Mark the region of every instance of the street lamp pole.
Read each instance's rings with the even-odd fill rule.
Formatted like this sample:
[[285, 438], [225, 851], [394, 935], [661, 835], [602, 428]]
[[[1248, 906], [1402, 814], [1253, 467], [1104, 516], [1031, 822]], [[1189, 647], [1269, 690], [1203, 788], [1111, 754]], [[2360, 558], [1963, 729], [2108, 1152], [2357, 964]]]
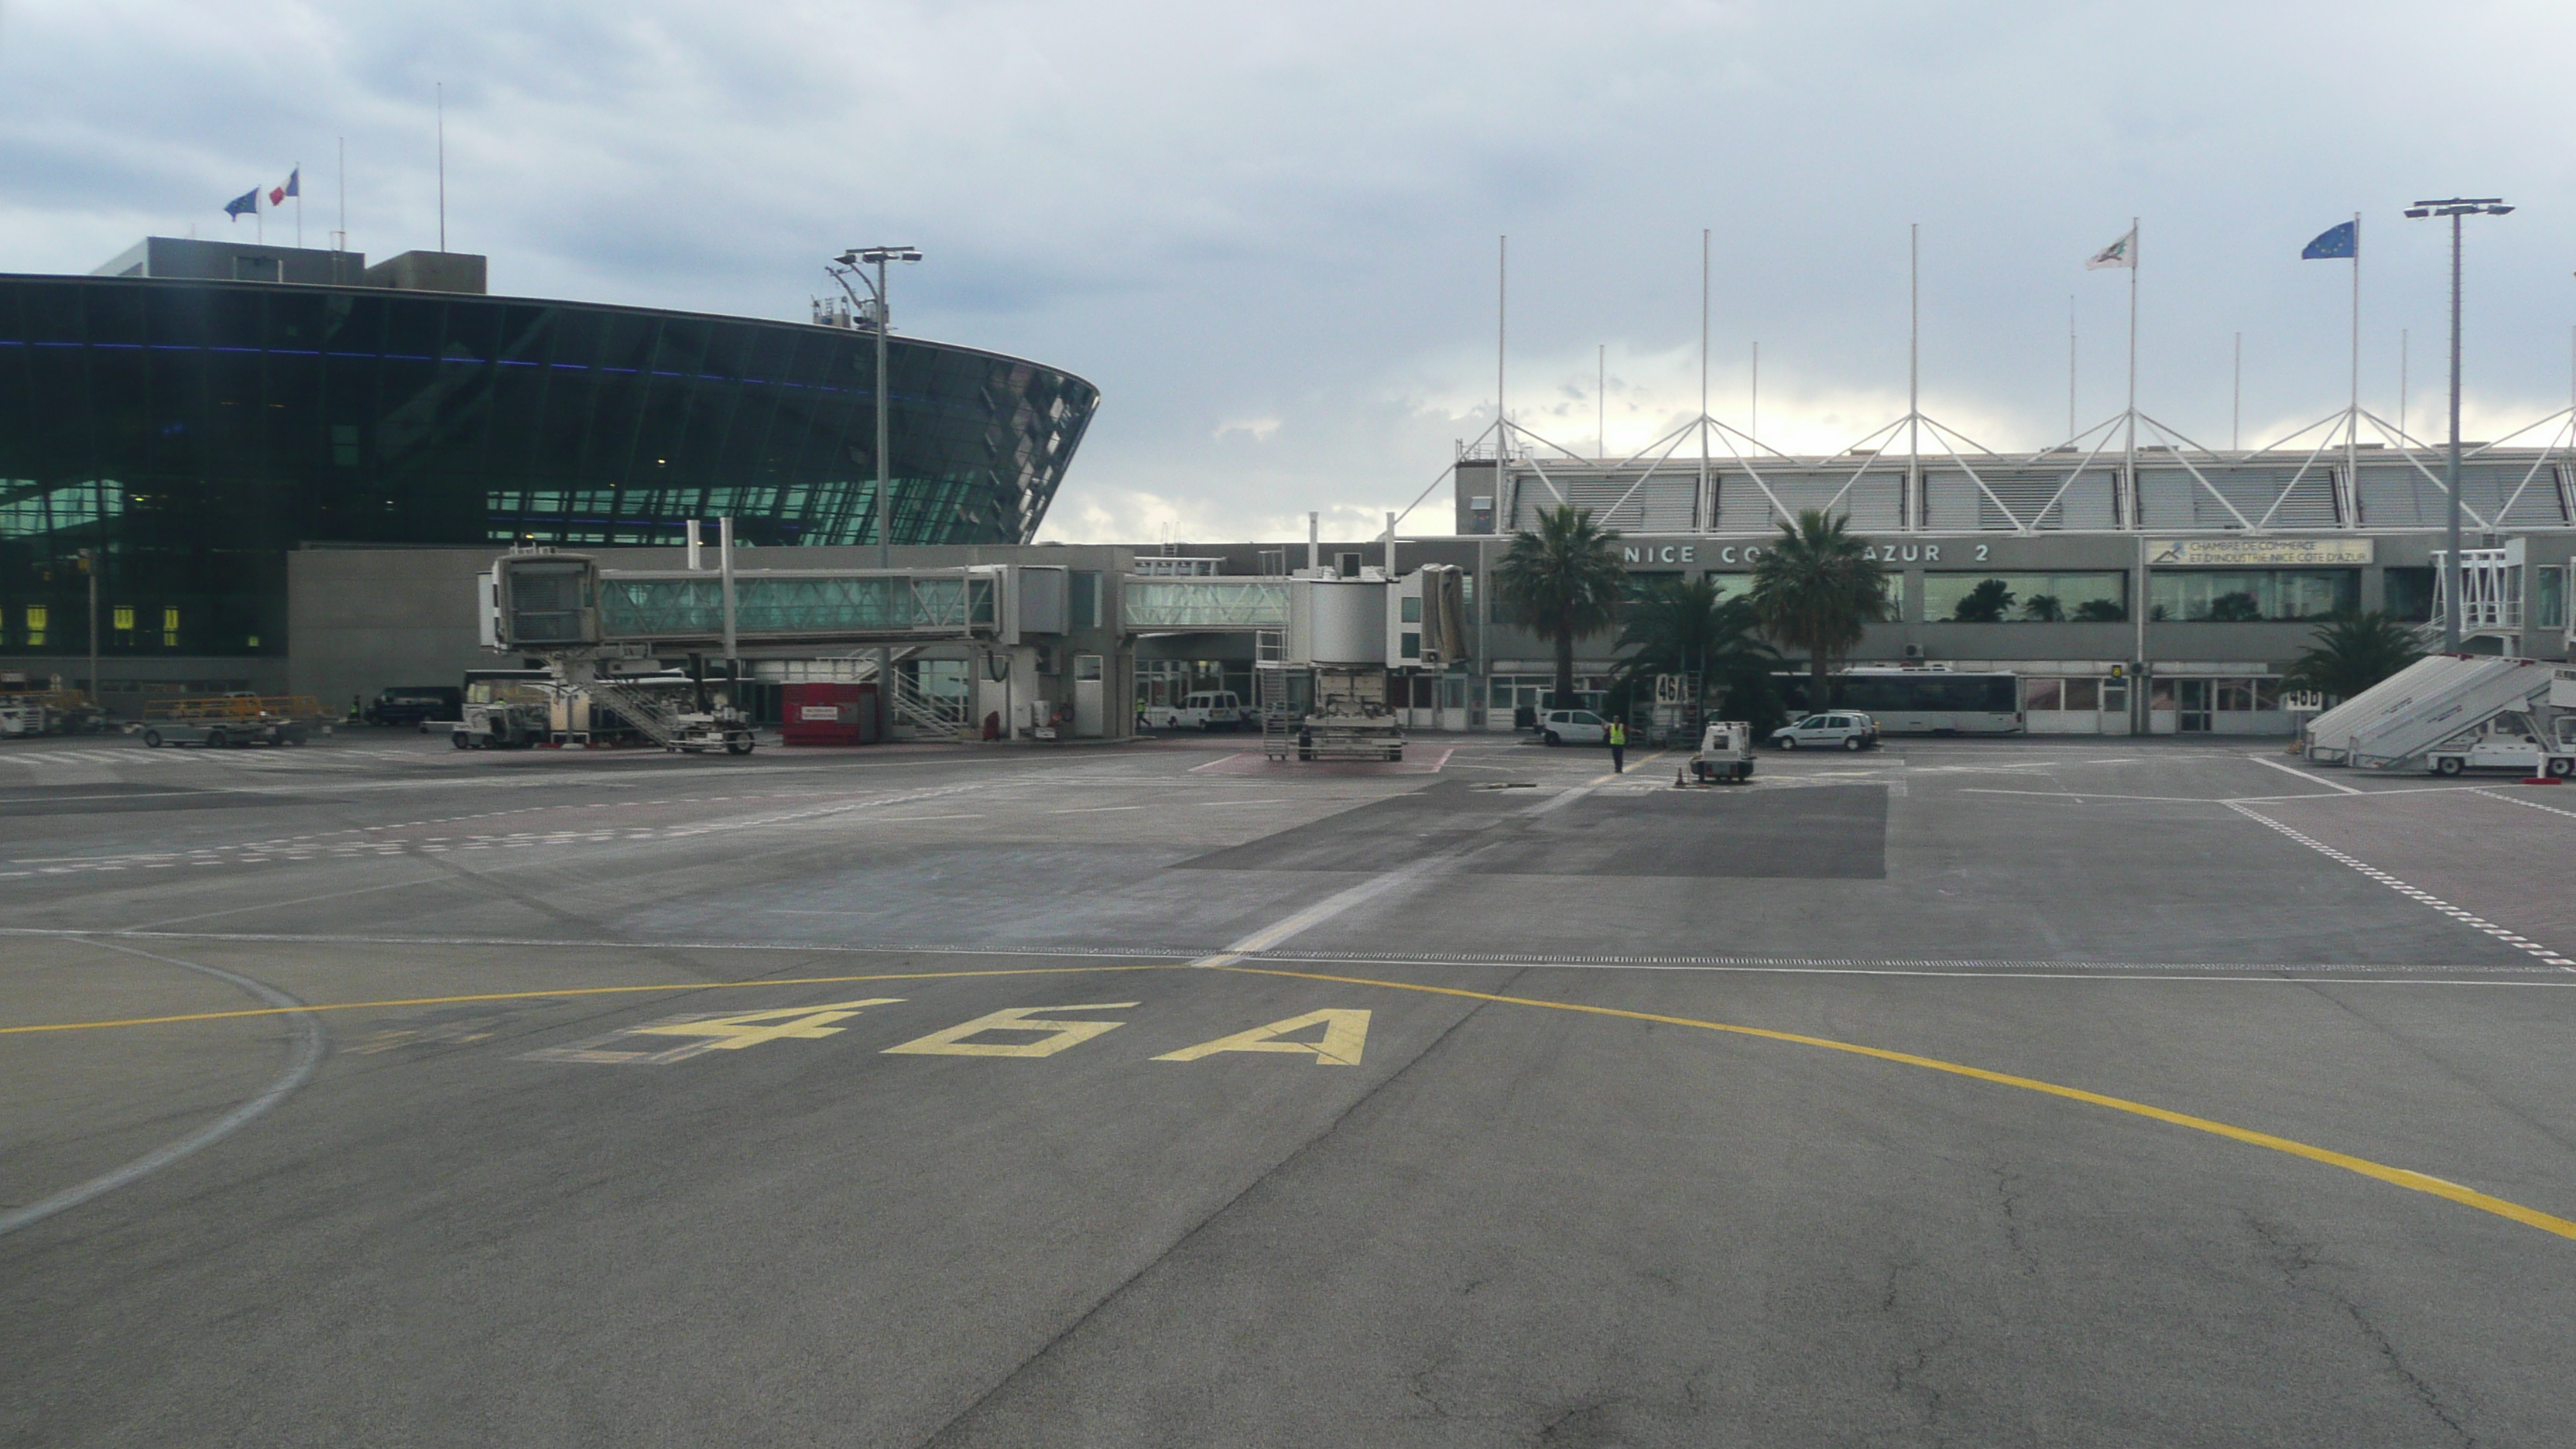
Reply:
[[2442, 576], [2444, 652], [2457, 654], [2461, 650], [2465, 576], [2462, 555], [2461, 457], [2462, 257], [2463, 237], [2462, 218], [2469, 214], [2506, 215], [2514, 209], [2497, 198], [2455, 198], [2417, 202], [2403, 213], [2409, 218], [2448, 217], [2451, 227], [2449, 434], [2445, 474], [2447, 551]]
[[94, 548], [83, 548], [81, 555], [87, 587], [87, 617], [88, 673], [87, 692], [93, 711], [92, 720], [103, 719], [103, 694], [99, 666], [99, 588], [98, 575], [101, 550]]
[[[890, 313], [887, 271], [889, 261], [918, 262], [923, 256], [917, 249], [907, 246], [879, 246], [846, 250], [836, 261], [849, 269], [872, 263], [876, 272], [872, 280], [863, 270], [857, 273], [872, 291], [871, 321], [874, 329], [875, 459], [875, 514], [879, 570], [891, 571], [891, 518], [889, 433], [890, 391], [888, 384]], [[893, 676], [891, 646], [878, 649], [878, 717], [880, 741], [891, 740]], [[890, 578], [886, 586], [891, 600], [893, 587]]]

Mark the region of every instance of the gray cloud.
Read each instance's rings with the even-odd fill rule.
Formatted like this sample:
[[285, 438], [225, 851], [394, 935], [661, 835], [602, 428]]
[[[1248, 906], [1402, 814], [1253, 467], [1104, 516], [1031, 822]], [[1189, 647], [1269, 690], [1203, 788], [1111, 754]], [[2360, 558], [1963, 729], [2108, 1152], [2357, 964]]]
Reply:
[[2231, 336], [2245, 332], [2248, 441], [2327, 413], [2343, 400], [2348, 270], [2295, 255], [2316, 230], [2365, 212], [2365, 400], [2394, 409], [2397, 330], [2413, 328], [2418, 430], [2438, 390], [2444, 259], [2437, 227], [2396, 216], [2418, 194], [2503, 193], [2523, 210], [2475, 228], [2470, 289], [2472, 435], [2564, 405], [2575, 306], [2564, 91], [2555, 70], [2576, 21], [2540, 5], [2076, 4], [1175, 5], [447, 5], [443, 7], [19, 2], [0, 10], [0, 245], [12, 270], [85, 270], [146, 231], [223, 233], [222, 201], [304, 162], [309, 244], [332, 226], [334, 136], [347, 135], [352, 243], [378, 255], [436, 241], [431, 86], [446, 83], [452, 244], [492, 254], [498, 290], [797, 317], [825, 256], [854, 241], [914, 241], [932, 255], [899, 284], [901, 326], [1048, 360], [1098, 381], [1107, 401], [1055, 519], [1059, 534], [1273, 533], [1313, 506], [1352, 526], [1411, 499], [1491, 416], [1494, 236], [1513, 236], [1512, 398], [1529, 424], [1589, 445], [1596, 343], [1610, 347], [1612, 445], [1636, 446], [1696, 405], [1699, 229], [1713, 230], [1715, 405], [1740, 417], [1751, 341], [1763, 342], [1763, 430], [1807, 448], [1844, 443], [1902, 407], [1908, 222], [1923, 224], [1926, 408], [1997, 445], [2040, 446], [2063, 431], [2067, 303], [2081, 318], [2085, 421], [2118, 407], [2126, 276], [2082, 271], [2081, 259], [2144, 215], [2141, 405], [2200, 436], [2225, 441]]

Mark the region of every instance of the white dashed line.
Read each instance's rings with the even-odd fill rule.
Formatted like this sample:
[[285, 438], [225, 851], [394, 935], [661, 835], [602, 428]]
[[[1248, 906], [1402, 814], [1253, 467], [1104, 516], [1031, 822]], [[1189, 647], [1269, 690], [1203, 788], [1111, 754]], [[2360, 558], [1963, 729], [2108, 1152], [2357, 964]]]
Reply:
[[2379, 883], [2554, 966], [2576, 972], [2576, 961], [2449, 903], [2374, 866], [2248, 808], [2229, 802], [2227, 807], [2361, 873]]

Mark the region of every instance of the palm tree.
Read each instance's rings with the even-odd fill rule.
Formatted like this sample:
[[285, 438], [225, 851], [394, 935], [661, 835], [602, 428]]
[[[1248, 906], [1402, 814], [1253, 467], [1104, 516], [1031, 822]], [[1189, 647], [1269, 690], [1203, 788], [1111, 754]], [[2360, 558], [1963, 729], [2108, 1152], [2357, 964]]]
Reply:
[[1617, 620], [1624, 597], [1625, 571], [1617, 546], [1619, 533], [1595, 526], [1590, 511], [1567, 504], [1539, 514], [1536, 529], [1517, 531], [1495, 571], [1500, 597], [1512, 619], [1554, 640], [1556, 670], [1555, 707], [1571, 707], [1574, 698], [1573, 655], [1575, 637], [1601, 631]]
[[1780, 662], [1778, 652], [1755, 636], [1759, 625], [1748, 599], [1722, 600], [1713, 578], [1664, 581], [1628, 607], [1619, 644], [1637, 650], [1622, 663], [1620, 684], [1632, 694], [1661, 674], [1699, 674], [1703, 701], [1711, 692], [1722, 692], [1729, 718], [1745, 719], [1762, 735], [1782, 721], [1783, 713], [1772, 677]]
[[2313, 643], [2285, 674], [2284, 682], [2289, 688], [2314, 690], [2339, 699], [2350, 699], [2422, 658], [2411, 626], [2381, 610], [2329, 621], [2312, 632]]
[[1866, 624], [1887, 618], [1886, 571], [1868, 552], [1867, 541], [1846, 532], [1846, 519], [1807, 509], [1792, 523], [1782, 523], [1780, 535], [1755, 565], [1750, 603], [1764, 633], [1783, 647], [1808, 653], [1811, 673], [1809, 709], [1829, 708], [1827, 689], [1832, 662], [1862, 641]]

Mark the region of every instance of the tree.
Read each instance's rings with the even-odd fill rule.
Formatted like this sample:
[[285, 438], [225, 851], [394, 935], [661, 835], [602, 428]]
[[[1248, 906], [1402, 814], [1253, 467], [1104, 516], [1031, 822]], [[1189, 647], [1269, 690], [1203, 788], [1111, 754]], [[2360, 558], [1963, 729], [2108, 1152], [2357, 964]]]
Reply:
[[1811, 673], [1810, 709], [1830, 707], [1827, 685], [1832, 663], [1862, 641], [1866, 625], [1887, 617], [1886, 573], [1863, 539], [1847, 533], [1845, 519], [1807, 509], [1792, 523], [1782, 523], [1780, 535], [1755, 565], [1750, 603], [1764, 633], [1783, 647], [1808, 653]]
[[1973, 586], [1954, 606], [1953, 622], [1994, 623], [2003, 621], [2016, 596], [2003, 579], [1988, 578]]
[[2212, 599], [2207, 617], [2210, 622], [2261, 622], [2265, 617], [2257, 596], [2247, 592], [2229, 592]]
[[1496, 585], [1512, 619], [1551, 639], [1555, 646], [1555, 699], [1559, 708], [1573, 705], [1573, 653], [1575, 637], [1600, 632], [1617, 621], [1624, 598], [1625, 570], [1617, 548], [1619, 533], [1596, 526], [1589, 510], [1567, 504], [1539, 514], [1536, 529], [1516, 532], [1496, 570]]
[[2079, 604], [2073, 615], [2074, 620], [2080, 622], [2126, 622], [2126, 612], [2120, 603], [2107, 599], [2092, 599]]
[[2423, 657], [2411, 626], [2385, 611], [2373, 611], [2329, 621], [2312, 632], [2313, 643], [2294, 663], [2283, 679], [2286, 687], [2316, 691], [2341, 699], [2350, 699]]
[[1758, 622], [1748, 599], [1721, 600], [1715, 580], [1705, 577], [1694, 580], [1667, 580], [1628, 607], [1619, 646], [1636, 650], [1621, 666], [1621, 685], [1634, 696], [1639, 689], [1650, 692], [1657, 674], [1699, 674], [1703, 701], [1711, 692], [1723, 692], [1728, 717], [1749, 721], [1763, 735], [1786, 719], [1772, 675], [1781, 661], [1777, 651], [1757, 638]]
[[2065, 616], [2061, 600], [2053, 595], [2034, 595], [2024, 602], [2022, 614], [2026, 619], [2041, 622], [2064, 622]]

